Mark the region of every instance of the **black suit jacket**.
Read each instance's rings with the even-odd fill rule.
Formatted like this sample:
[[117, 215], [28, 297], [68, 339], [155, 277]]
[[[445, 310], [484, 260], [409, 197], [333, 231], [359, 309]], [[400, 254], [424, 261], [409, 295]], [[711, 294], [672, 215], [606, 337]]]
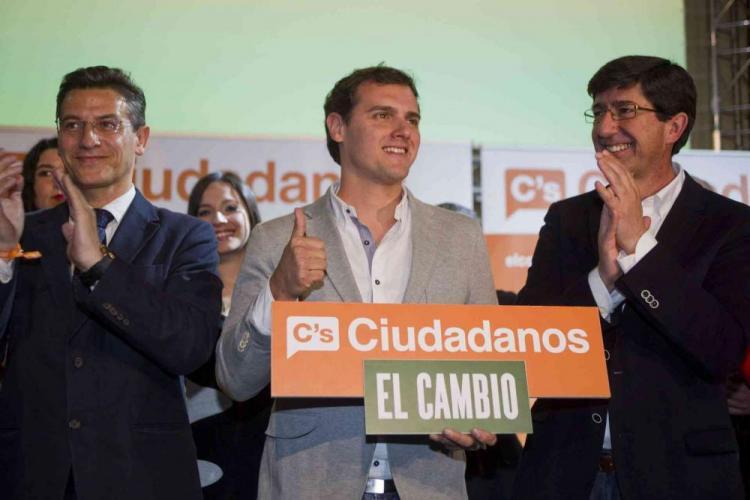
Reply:
[[[727, 374], [738, 366], [750, 327], [750, 208], [705, 190], [687, 175], [682, 190], [657, 235], [658, 245], [615, 284], [626, 298], [624, 308], [613, 314], [612, 323], [602, 322], [611, 395], [611, 400], [539, 400], [533, 408], [534, 434], [528, 439], [516, 481], [515, 498], [588, 498], [597, 470], [608, 411], [611, 436], [618, 483], [624, 499], [707, 499], [742, 498], [737, 448], [725, 401], [724, 384]], [[521, 304], [565, 305], [596, 305], [586, 278], [597, 263], [597, 234], [602, 203], [595, 191], [553, 204], [547, 214], [525, 286], [518, 299]]]
[[0, 300], [13, 301], [9, 322], [3, 331], [9, 346], [6, 378], [0, 391], [0, 495], [4, 498], [61, 498], [72, 467], [78, 499], [130, 499], [201, 498], [194, 447], [187, 418], [180, 375], [191, 372], [208, 359], [216, 341], [220, 315], [221, 282], [215, 274], [217, 256], [214, 233], [208, 225], [190, 217], [155, 208], [137, 192], [109, 247], [117, 256], [92, 292], [72, 275], [60, 226], [69, 219], [67, 205], [28, 215], [21, 245], [28, 250], [39, 250], [44, 257], [35, 261], [17, 261], [13, 282], [0, 286]]

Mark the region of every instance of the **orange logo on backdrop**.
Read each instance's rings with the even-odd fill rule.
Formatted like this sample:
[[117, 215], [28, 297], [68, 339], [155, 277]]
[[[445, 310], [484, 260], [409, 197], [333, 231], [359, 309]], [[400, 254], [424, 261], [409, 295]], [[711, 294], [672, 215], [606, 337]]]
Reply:
[[544, 209], [552, 203], [565, 198], [565, 172], [561, 170], [527, 169], [506, 169], [505, 177], [506, 217], [509, 217], [519, 209]]
[[294, 302], [274, 302], [272, 310], [273, 319], [271, 387], [274, 397], [363, 397], [363, 360], [368, 359], [424, 360], [521, 360], [526, 362], [529, 396], [534, 397], [610, 397], [598, 312], [595, 307], [559, 307], [503, 306]]

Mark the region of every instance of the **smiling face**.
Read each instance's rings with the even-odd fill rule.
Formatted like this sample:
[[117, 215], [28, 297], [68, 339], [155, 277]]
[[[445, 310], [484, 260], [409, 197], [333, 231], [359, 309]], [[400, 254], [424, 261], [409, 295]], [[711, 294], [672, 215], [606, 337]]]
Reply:
[[339, 144], [340, 162], [342, 169], [342, 179], [346, 177], [364, 182], [388, 186], [400, 185], [408, 174], [410, 168], [416, 157], [420, 143], [419, 120], [419, 108], [416, 97], [410, 88], [404, 85], [388, 84], [383, 85], [368, 82], [360, 85], [357, 90], [355, 104], [347, 121], [336, 113], [331, 113], [326, 121], [332, 139]]
[[[679, 129], [680, 135], [684, 128], [674, 121], [683, 121], [684, 112], [664, 121], [660, 121], [657, 113], [643, 110], [638, 112], [634, 118], [615, 121], [609, 112], [603, 113], [602, 118], [592, 125], [592, 141], [597, 152], [605, 149], [614, 155], [632, 174], [636, 181], [657, 177], [671, 176], [671, 155], [673, 143], [680, 137], [674, 133]], [[598, 94], [594, 98], [593, 108], [606, 109], [616, 108], [624, 103], [634, 103], [643, 108], [654, 108], [653, 104], [642, 94], [640, 83], [626, 88], [613, 88]]]
[[221, 256], [244, 250], [246, 244], [249, 238], [251, 229], [250, 224], [250, 218], [246, 208], [233, 188], [226, 182], [218, 181], [210, 184], [204, 191], [197, 212], [197, 217], [208, 222], [214, 227], [218, 245], [218, 252]]
[[38, 209], [52, 208], [65, 200], [64, 196], [52, 177], [52, 171], [56, 169], [63, 169], [63, 163], [58, 153], [57, 149], [51, 148], [43, 151], [39, 157], [39, 160], [34, 171], [33, 190], [33, 198], [34, 206]]
[[144, 126], [136, 131], [132, 128], [125, 99], [115, 90], [107, 88], [72, 89], [63, 100], [59, 119], [61, 123], [67, 120], [81, 120], [86, 122], [105, 121], [120, 124], [114, 133], [95, 130], [91, 123], [85, 123], [81, 130], [70, 132], [60, 131], [58, 138], [61, 156], [68, 172], [87, 198], [93, 195], [103, 202], [108, 202], [125, 193], [131, 187], [136, 156], [143, 155], [149, 132], [148, 127]]

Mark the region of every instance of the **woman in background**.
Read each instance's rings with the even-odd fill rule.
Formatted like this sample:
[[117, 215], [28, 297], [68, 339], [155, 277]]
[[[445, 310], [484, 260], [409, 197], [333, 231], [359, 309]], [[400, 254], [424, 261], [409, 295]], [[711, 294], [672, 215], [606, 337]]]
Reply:
[[[24, 179], [24, 185], [22, 191], [22, 197], [25, 213], [41, 209], [52, 208], [65, 200], [64, 196], [53, 180], [51, 172], [57, 168], [63, 168], [63, 164], [57, 149], [57, 138], [41, 139], [34, 145], [25, 156], [22, 166], [22, 175]], [[4, 372], [7, 353], [7, 345], [0, 341], [0, 388], [4, 377]]]
[[[201, 475], [204, 497], [208, 499], [255, 499], [257, 495], [257, 479], [271, 405], [270, 392], [268, 388], [251, 400], [241, 403], [234, 403], [217, 389], [214, 377], [214, 357], [200, 370], [190, 377], [195, 383], [187, 381], [188, 412], [192, 426]], [[232, 291], [244, 258], [247, 241], [254, 226], [261, 221], [253, 192], [233, 173], [212, 173], [200, 179], [190, 193], [187, 212], [212, 224], [216, 235], [219, 258], [219, 274], [223, 284], [223, 316], [227, 315], [231, 306]]]
[[54, 207], [64, 201], [64, 195], [54, 182], [52, 175], [52, 170], [64, 167], [57, 149], [57, 138], [40, 139], [29, 151], [23, 161], [22, 173], [24, 180], [24, 186], [22, 192], [24, 208], [27, 213], [32, 211]]

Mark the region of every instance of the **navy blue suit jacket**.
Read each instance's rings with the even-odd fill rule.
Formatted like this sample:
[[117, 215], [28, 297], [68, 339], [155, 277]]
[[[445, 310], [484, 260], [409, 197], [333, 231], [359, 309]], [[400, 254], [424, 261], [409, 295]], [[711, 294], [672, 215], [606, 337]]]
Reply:
[[[617, 479], [624, 498], [693, 499], [742, 498], [737, 448], [725, 400], [724, 385], [727, 375], [739, 365], [750, 328], [750, 208], [704, 189], [687, 175], [683, 188], [657, 234], [658, 245], [615, 284], [626, 297], [625, 308], [613, 315], [612, 323], [602, 322], [611, 395], [611, 400], [538, 400], [532, 411], [534, 432], [527, 441], [514, 487], [515, 499], [588, 498], [596, 475], [608, 411]], [[518, 296], [520, 304], [595, 306], [586, 275], [598, 264], [597, 235], [602, 203], [595, 191], [553, 204], [547, 214], [525, 287]]]
[[219, 331], [221, 283], [215, 273], [218, 257], [212, 227], [196, 219], [154, 207], [138, 192], [109, 246], [116, 257], [92, 292], [72, 275], [60, 226], [69, 218], [67, 205], [27, 215], [22, 245], [26, 250], [41, 250], [41, 260], [17, 261], [13, 282], [0, 286], [3, 305], [13, 300], [9, 320], [3, 331], [9, 346], [6, 376], [0, 392], [0, 496], [14, 498], [61, 498], [72, 467], [78, 499], [128, 499], [201, 498], [194, 447], [187, 418], [180, 375], [190, 373], [210, 358]]

